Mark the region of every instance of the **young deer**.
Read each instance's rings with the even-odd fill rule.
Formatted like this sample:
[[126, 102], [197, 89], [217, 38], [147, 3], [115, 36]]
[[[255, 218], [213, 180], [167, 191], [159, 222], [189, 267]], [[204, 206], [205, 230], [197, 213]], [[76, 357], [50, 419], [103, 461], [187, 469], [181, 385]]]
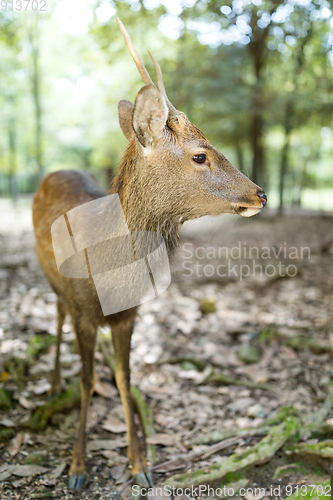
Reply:
[[[129, 231], [151, 231], [160, 234], [164, 239], [169, 256], [174, 252], [179, 240], [178, 228], [183, 222], [204, 216], [231, 213], [249, 217], [257, 213], [266, 203], [267, 198], [263, 190], [230, 164], [226, 158], [208, 142], [201, 131], [189, 121], [185, 114], [175, 109], [167, 97], [159, 65], [150, 53], [157, 75], [158, 89], [154, 84], [133, 46], [123, 24], [118, 20], [124, 39], [145, 84], [139, 92], [134, 105], [127, 101], [119, 101], [119, 120], [121, 128], [129, 143], [110, 191], [118, 194]], [[97, 328], [106, 325], [111, 327], [116, 360], [116, 382], [121, 398], [127, 426], [128, 454], [135, 480], [142, 485], [150, 485], [150, 479], [145, 458], [140, 448], [136, 430], [130, 391], [130, 375], [129, 364], [130, 346], [137, 308], [135, 307], [109, 315], [104, 315], [91, 277], [78, 279], [66, 278], [58, 272], [51, 240], [51, 226], [55, 220], [73, 208], [106, 196], [89, 174], [78, 171], [60, 171], [49, 175], [44, 179], [34, 199], [33, 214], [37, 253], [42, 267], [51, 285], [58, 297], [58, 341], [56, 362], [52, 385], [53, 392], [59, 391], [59, 353], [63, 322], [66, 314], [70, 314], [76, 334], [82, 362], [81, 387], [81, 406], [78, 432], [69, 473], [69, 488], [80, 489], [85, 481], [86, 420], [95, 382], [94, 365], [94, 353]], [[100, 220], [101, 225], [108, 226], [111, 220]]]

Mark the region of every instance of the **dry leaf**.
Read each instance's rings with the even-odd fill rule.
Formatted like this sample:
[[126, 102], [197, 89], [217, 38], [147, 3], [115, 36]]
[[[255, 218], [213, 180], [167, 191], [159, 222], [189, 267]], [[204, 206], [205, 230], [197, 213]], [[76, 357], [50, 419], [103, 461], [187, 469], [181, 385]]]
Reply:
[[62, 462], [62, 463], [57, 466], [57, 467], [44, 477], [44, 479], [43, 483], [47, 485], [52, 485], [56, 484], [57, 480], [62, 474], [67, 464], [66, 462]]
[[38, 465], [30, 464], [28, 465], [11, 465], [7, 466], [7, 471], [8, 471], [17, 476], [24, 477], [32, 476], [40, 474], [44, 474], [50, 470], [46, 468]]
[[165, 446], [171, 446], [175, 445], [178, 440], [176, 436], [171, 435], [162, 433], [158, 433], [160, 434], [155, 434], [151, 436], [147, 439], [147, 443], [152, 444], [157, 444]]
[[12, 457], [13, 457], [17, 454], [21, 447], [23, 440], [23, 435], [19, 433], [15, 437], [11, 439], [9, 444], [7, 450]]
[[39, 395], [43, 394], [49, 391], [51, 387], [51, 384], [46, 380], [42, 380], [35, 386], [34, 386], [32, 390], [33, 390], [34, 394]]
[[18, 400], [21, 406], [26, 409], [31, 410], [35, 408], [35, 404], [31, 401], [30, 401], [26, 398], [22, 396], [20, 396]]
[[122, 448], [127, 446], [127, 443], [125, 439], [122, 439], [118, 438], [120, 439], [110, 440], [93, 440], [87, 443], [87, 450], [90, 451], [111, 450], [113, 450], [117, 448]]
[[113, 460], [117, 460], [119, 458], [119, 454], [116, 452], [112, 450], [106, 450], [101, 452], [101, 456], [102, 454], [105, 458]]
[[0, 473], [0, 482], [5, 480], [11, 476], [11, 472], [10, 472], [6, 470]]
[[110, 468], [110, 472], [113, 478], [114, 479], [116, 480], [120, 478], [123, 474], [126, 468], [126, 466], [125, 464], [121, 464], [119, 465], [115, 465], [114, 467]]
[[0, 420], [0, 424], [1, 426], [10, 427], [15, 427], [15, 425], [16, 425], [14, 421], [8, 418], [3, 418], [5, 419]]
[[10, 374], [8, 372], [4, 371], [0, 373], [0, 382], [4, 382], [10, 378]]
[[111, 398], [111, 397], [116, 395], [117, 392], [114, 386], [107, 382], [97, 381], [94, 389], [97, 394], [105, 398]]
[[115, 433], [122, 433], [126, 432], [127, 428], [126, 424], [120, 420], [116, 418], [110, 418], [106, 420], [105, 419], [102, 425], [102, 428], [110, 432]]

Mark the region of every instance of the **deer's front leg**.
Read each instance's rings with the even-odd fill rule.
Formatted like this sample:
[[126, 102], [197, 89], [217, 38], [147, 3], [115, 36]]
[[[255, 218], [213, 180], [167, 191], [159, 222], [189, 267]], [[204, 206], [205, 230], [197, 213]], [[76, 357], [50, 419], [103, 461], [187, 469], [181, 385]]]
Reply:
[[62, 329], [63, 325], [66, 315], [66, 309], [62, 301], [58, 297], [58, 302], [57, 307], [58, 311], [57, 332], [57, 349], [56, 354], [55, 365], [51, 380], [50, 396], [53, 397], [60, 394], [60, 351], [62, 340]]
[[82, 361], [81, 384], [81, 403], [78, 432], [76, 441], [74, 447], [72, 462], [69, 472], [69, 479], [68, 484], [69, 488], [78, 490], [84, 486], [86, 475], [85, 463], [86, 447], [86, 427], [87, 417], [92, 395], [94, 391], [95, 382], [94, 359], [94, 354], [96, 339], [96, 328], [83, 319], [74, 321], [74, 325]]
[[115, 377], [124, 410], [125, 419], [127, 427], [128, 451], [128, 457], [132, 467], [132, 474], [138, 484], [143, 487], [148, 487], [152, 485], [152, 480], [147, 468], [146, 460], [142, 452], [137, 434], [136, 424], [134, 418], [134, 411], [130, 391], [130, 371], [129, 364], [131, 339], [134, 323], [134, 317], [112, 327], [112, 335], [115, 352], [116, 364], [116, 370]]

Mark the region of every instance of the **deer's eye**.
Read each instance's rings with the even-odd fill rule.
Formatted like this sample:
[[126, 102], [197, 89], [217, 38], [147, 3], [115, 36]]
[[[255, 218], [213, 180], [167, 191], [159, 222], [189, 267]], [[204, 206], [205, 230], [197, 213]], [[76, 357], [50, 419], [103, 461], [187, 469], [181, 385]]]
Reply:
[[207, 154], [197, 154], [199, 155], [194, 155], [192, 158], [194, 162], [201, 164], [205, 162], [207, 158], [206, 155]]

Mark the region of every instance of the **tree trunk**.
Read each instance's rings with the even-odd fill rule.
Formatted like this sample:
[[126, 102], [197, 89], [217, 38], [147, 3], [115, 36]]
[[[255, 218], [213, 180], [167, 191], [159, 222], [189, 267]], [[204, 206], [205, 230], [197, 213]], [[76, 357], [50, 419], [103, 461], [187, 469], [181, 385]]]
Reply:
[[32, 51], [32, 74], [31, 76], [32, 92], [35, 114], [35, 157], [38, 171], [37, 174], [40, 182], [44, 175], [42, 143], [42, 108], [41, 103], [40, 80], [40, 64], [38, 22], [37, 17], [33, 20], [34, 24], [28, 32], [28, 36]]
[[251, 111], [252, 114], [250, 135], [251, 139], [252, 157], [252, 180], [261, 187], [264, 188], [264, 149], [263, 145], [264, 125], [263, 115], [264, 105], [263, 89], [264, 85], [264, 80], [262, 74], [265, 61], [265, 57], [266, 45], [265, 41], [268, 34], [268, 30], [260, 30], [259, 34], [256, 29], [254, 32], [255, 36], [253, 40], [248, 44], [252, 59], [256, 81], [253, 89]]
[[15, 122], [12, 118], [8, 132], [9, 148], [9, 190], [11, 198], [13, 203], [16, 204], [18, 200], [18, 188], [16, 174], [17, 167], [16, 148], [16, 139]]
[[252, 122], [251, 142], [252, 144], [252, 181], [261, 186], [264, 182], [264, 161], [263, 138], [263, 121], [261, 111], [255, 108], [253, 111]]
[[289, 160], [290, 138], [290, 130], [285, 127], [285, 141], [284, 145], [282, 149], [280, 165], [280, 171], [279, 194], [279, 210], [282, 210], [284, 198], [285, 183], [286, 175], [288, 171], [289, 167]]
[[244, 172], [244, 155], [243, 150], [240, 144], [237, 144], [236, 149], [236, 154], [237, 158], [238, 168], [240, 171]]

